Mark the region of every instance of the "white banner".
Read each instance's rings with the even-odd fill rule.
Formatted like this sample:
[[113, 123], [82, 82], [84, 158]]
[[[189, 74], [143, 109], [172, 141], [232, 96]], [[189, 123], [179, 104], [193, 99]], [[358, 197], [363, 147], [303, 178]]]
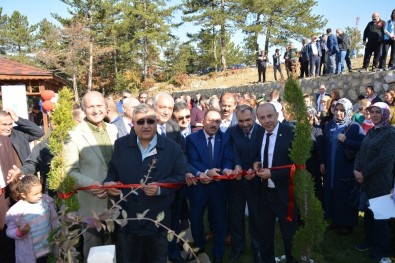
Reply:
[[28, 108], [27, 104], [26, 87], [25, 85], [3, 85], [2, 87], [1, 85], [2, 96], [3, 110], [5, 110], [9, 108], [13, 109], [19, 117], [26, 119], [28, 119]]

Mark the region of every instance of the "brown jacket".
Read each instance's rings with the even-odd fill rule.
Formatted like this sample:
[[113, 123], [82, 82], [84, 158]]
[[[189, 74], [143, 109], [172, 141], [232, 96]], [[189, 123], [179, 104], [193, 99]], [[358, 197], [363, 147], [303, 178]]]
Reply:
[[[4, 177], [4, 181], [8, 180], [6, 179], [8, 171], [12, 168], [12, 167], [15, 163], [14, 156], [15, 155], [11, 154], [13, 151], [11, 142], [10, 137], [2, 136], [0, 136], [0, 164], [2, 172]], [[10, 206], [9, 187], [7, 186], [4, 190], [6, 191], [2, 193], [0, 197], [0, 230], [4, 229], [5, 219], [5, 215], [8, 210]]]

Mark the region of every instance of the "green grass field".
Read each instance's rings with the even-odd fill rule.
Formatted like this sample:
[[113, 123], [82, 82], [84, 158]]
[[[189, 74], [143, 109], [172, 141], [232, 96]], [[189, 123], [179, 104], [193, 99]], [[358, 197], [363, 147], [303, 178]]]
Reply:
[[[318, 249], [320, 254], [324, 258], [323, 262], [314, 261], [316, 263], [370, 263], [375, 262], [370, 259], [369, 255], [369, 251], [363, 252], [358, 251], [354, 248], [357, 243], [361, 242], [364, 236], [363, 227], [363, 218], [360, 216], [358, 226], [354, 228], [353, 233], [345, 236], [340, 235], [334, 230], [327, 230], [324, 237], [324, 240]], [[254, 261], [253, 255], [248, 242], [246, 249], [240, 258], [240, 262], [245, 263], [253, 263]], [[276, 243], [275, 248], [277, 257], [283, 255], [283, 249], [281, 235], [277, 224], [276, 235]], [[231, 251], [231, 247], [227, 245], [223, 262], [230, 262]], [[210, 252], [211, 248], [211, 244], [207, 245], [206, 252], [212, 259]], [[391, 233], [395, 233], [395, 226], [394, 222], [391, 222]], [[392, 236], [392, 253], [395, 252], [394, 236]], [[247, 230], [247, 240], [249, 240], [249, 235]], [[392, 262], [395, 262], [394, 258]], [[247, 221], [246, 224], [248, 226]]]

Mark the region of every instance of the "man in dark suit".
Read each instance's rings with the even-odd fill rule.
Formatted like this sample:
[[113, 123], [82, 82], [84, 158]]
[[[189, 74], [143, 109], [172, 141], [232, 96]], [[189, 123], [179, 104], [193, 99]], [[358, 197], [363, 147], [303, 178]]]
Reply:
[[[163, 188], [152, 183], [157, 182], [177, 183], [185, 181], [185, 163], [182, 150], [179, 145], [157, 134], [155, 109], [146, 104], [141, 104], [135, 108], [133, 115], [134, 132], [117, 140], [114, 147], [114, 152], [110, 161], [108, 174], [103, 185], [114, 185], [119, 181], [125, 184], [137, 184], [144, 180], [144, 185], [137, 191], [138, 195], [132, 194], [120, 205], [127, 213], [129, 217], [135, 217], [137, 213], [142, 213], [148, 209], [145, 217], [155, 219], [162, 210], [165, 214], [164, 220], [160, 222], [170, 227], [170, 208], [173, 202], [175, 194], [175, 189]], [[127, 225], [118, 229], [118, 238], [123, 262], [154, 262], [167, 263], [167, 231], [162, 228], [157, 228], [154, 223], [144, 220], [128, 221]], [[121, 190], [115, 189], [108, 189], [108, 194], [112, 196], [118, 196]], [[124, 189], [122, 194], [126, 195], [130, 190]]]
[[229, 207], [230, 227], [232, 238], [232, 249], [231, 262], [239, 262], [239, 258], [245, 247], [245, 210], [247, 201], [249, 216], [249, 229], [251, 241], [256, 263], [261, 263], [260, 245], [257, 237], [260, 220], [258, 217], [258, 198], [260, 179], [255, 177], [252, 165], [256, 156], [259, 155], [260, 146], [256, 140], [263, 135], [264, 129], [259, 125], [255, 123], [255, 113], [254, 109], [247, 105], [242, 105], [237, 109], [236, 114], [238, 121], [238, 125], [229, 128], [227, 132], [231, 137], [232, 150], [233, 150], [235, 168], [234, 173], [239, 174], [243, 170], [252, 173], [243, 177], [239, 180], [234, 180], [230, 181]]
[[179, 127], [177, 123], [171, 119], [173, 111], [174, 105], [174, 99], [167, 93], [160, 93], [155, 96], [154, 101], [154, 108], [156, 112], [157, 116], [157, 132], [161, 135], [176, 142], [181, 146], [184, 151], [185, 148], [185, 144], [182, 138]]
[[129, 134], [133, 125], [132, 123], [132, 119], [134, 108], [140, 104], [139, 100], [133, 97], [131, 97], [123, 99], [122, 107], [124, 114], [123, 116], [118, 118], [113, 122], [111, 123], [113, 124], [117, 127], [118, 131], [117, 139], [118, 138], [125, 136]]
[[292, 222], [286, 220], [288, 208], [289, 193], [288, 195], [290, 169], [269, 170], [273, 167], [291, 164], [292, 162], [289, 156], [289, 150], [291, 146], [294, 135], [291, 129], [278, 121], [278, 114], [274, 106], [269, 103], [258, 105], [257, 112], [257, 116], [260, 123], [265, 131], [260, 139], [261, 151], [257, 158], [258, 162], [254, 163], [254, 168], [258, 176], [262, 178], [259, 205], [259, 215], [261, 227], [261, 231], [259, 235], [262, 248], [261, 252], [264, 263], [275, 263], [274, 248], [275, 223], [277, 217], [279, 222], [282, 235], [287, 263], [293, 262], [291, 254], [291, 243], [296, 230], [296, 223], [294, 219]]
[[319, 89], [319, 93], [318, 93], [315, 95], [316, 99], [317, 111], [320, 112], [324, 110], [322, 105], [321, 103], [321, 99], [322, 99], [326, 96], [330, 96], [330, 94], [328, 93], [326, 93], [326, 88], [324, 84], [323, 84], [321, 85], [320, 85]]
[[222, 262], [222, 258], [224, 253], [224, 243], [226, 231], [227, 219], [226, 215], [227, 181], [215, 181], [212, 176], [217, 176], [222, 173], [227, 174], [232, 173], [233, 161], [233, 156], [230, 142], [228, 134], [222, 133], [219, 129], [221, 122], [221, 116], [220, 112], [214, 109], [210, 109], [205, 114], [203, 122], [203, 129], [186, 137], [186, 147], [190, 170], [192, 174], [199, 178], [201, 182], [189, 188], [188, 196], [191, 208], [190, 214], [191, 230], [195, 245], [199, 250], [198, 254], [203, 251], [205, 246], [204, 231], [204, 222], [203, 224], [204, 213], [207, 207], [211, 210], [211, 224], [213, 232], [213, 243], [212, 254], [214, 258], [214, 263]]
[[[184, 153], [184, 158], [186, 164], [187, 160], [185, 153], [185, 140], [181, 134], [180, 128], [176, 122], [171, 119], [173, 113], [174, 105], [174, 99], [167, 93], [158, 93], [154, 99], [154, 108], [156, 112], [157, 116], [157, 132], [162, 136], [174, 141], [179, 144]], [[172, 211], [172, 228], [176, 233], [180, 232], [181, 228], [180, 219], [180, 213], [184, 194], [182, 188], [176, 191], [175, 199], [171, 209]], [[179, 247], [174, 240], [169, 246], [169, 260], [174, 263], [178, 263], [185, 262], [181, 257]], [[184, 170], [187, 172], [186, 176], [194, 176], [189, 173], [187, 165]]]
[[319, 76], [320, 68], [320, 60], [322, 56], [322, 52], [320, 43], [316, 35], [311, 36], [311, 41], [308, 45], [307, 48], [307, 53], [309, 58], [310, 64], [309, 69], [310, 69], [309, 73], [310, 77], [317, 77]]

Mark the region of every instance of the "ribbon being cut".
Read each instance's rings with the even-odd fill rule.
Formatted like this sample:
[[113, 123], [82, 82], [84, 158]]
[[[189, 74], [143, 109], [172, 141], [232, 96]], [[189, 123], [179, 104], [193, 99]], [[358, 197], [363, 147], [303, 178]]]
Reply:
[[[290, 181], [288, 193], [289, 193], [288, 210], [288, 214], [286, 219], [291, 222], [293, 219], [293, 213], [295, 205], [294, 194], [294, 175], [297, 169], [302, 170], [306, 169], [304, 165], [288, 164], [290, 165], [278, 166], [264, 169], [277, 170], [282, 169], [286, 169], [290, 168]], [[123, 189], [134, 189], [139, 188], [143, 186], [142, 184], [124, 184], [119, 181], [117, 185], [101, 186], [93, 185], [82, 187], [76, 189], [72, 192], [66, 193], [62, 193], [58, 192], [58, 197], [62, 199], [66, 199], [70, 197], [79, 191], [89, 190], [96, 189], [108, 189], [112, 188]], [[254, 172], [250, 173], [247, 171], [243, 171], [237, 174], [233, 174], [214, 176], [212, 178], [217, 181], [224, 180], [236, 180], [242, 177], [248, 175], [256, 173]], [[151, 184], [166, 188], [173, 188], [171, 189], [180, 188], [187, 183], [164, 183], [156, 182]], [[197, 182], [200, 178], [195, 177], [186, 179], [189, 182]]]

